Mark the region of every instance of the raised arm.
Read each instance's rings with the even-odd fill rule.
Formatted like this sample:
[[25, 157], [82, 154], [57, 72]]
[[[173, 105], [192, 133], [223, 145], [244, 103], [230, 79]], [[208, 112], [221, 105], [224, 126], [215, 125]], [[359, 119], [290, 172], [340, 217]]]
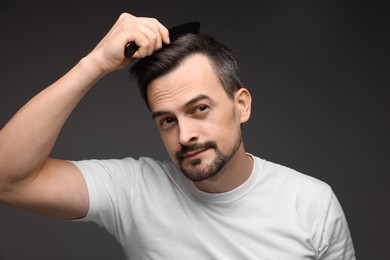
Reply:
[[[95, 83], [106, 74], [124, 67], [131, 63], [132, 59], [139, 58], [149, 55], [161, 47], [163, 43], [169, 44], [168, 30], [155, 19], [136, 17], [126, 13], [121, 15], [109, 32], [89, 54], [83, 58], [66, 74], [33, 98], [17, 112], [14, 117], [0, 130], [0, 202], [54, 217], [69, 219], [79, 218], [85, 216], [89, 206], [87, 187], [79, 170], [72, 164], [64, 160], [52, 159], [48, 157], [65, 122], [73, 110], [82, 98]], [[140, 47], [131, 59], [124, 56], [124, 47], [127, 42], [134, 42]]]

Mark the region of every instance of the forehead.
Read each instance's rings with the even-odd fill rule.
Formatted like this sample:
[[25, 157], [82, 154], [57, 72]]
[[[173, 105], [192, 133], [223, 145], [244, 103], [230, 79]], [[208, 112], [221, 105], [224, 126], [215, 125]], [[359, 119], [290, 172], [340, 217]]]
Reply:
[[148, 92], [148, 101], [152, 112], [157, 109], [172, 109], [182, 103], [185, 103], [196, 96], [203, 95], [214, 97], [219, 95], [225, 92], [217, 77], [215, 72], [210, 63], [209, 59], [205, 56], [201, 54], [196, 54], [189, 57], [185, 60], [176, 68], [171, 72], [150, 82], [147, 90]]

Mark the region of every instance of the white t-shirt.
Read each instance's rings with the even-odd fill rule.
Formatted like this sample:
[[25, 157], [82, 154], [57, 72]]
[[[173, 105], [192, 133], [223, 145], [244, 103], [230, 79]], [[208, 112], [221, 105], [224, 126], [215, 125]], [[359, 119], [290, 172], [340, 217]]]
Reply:
[[347, 223], [342, 209], [336, 197], [329, 186], [323, 182], [280, 165], [253, 156], [254, 160], [254, 169], [249, 179], [239, 187], [229, 192], [213, 194], [200, 191], [170, 162], [160, 162], [149, 158], [112, 160], [90, 160], [74, 162], [84, 175], [89, 190], [90, 204], [89, 212], [83, 221], [93, 221], [105, 228], [117, 239], [124, 249], [128, 259], [235, 259], [269, 259], [282, 260], [325, 259], [330, 260], [355, 259], [355, 254]]

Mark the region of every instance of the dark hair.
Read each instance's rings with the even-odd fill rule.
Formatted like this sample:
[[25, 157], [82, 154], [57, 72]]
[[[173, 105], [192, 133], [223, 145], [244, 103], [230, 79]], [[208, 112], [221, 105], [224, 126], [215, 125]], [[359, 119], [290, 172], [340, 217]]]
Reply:
[[207, 35], [201, 34], [186, 34], [175, 40], [175, 41], [159, 50], [152, 55], [141, 59], [133, 65], [130, 71], [132, 77], [136, 79], [140, 91], [143, 98], [148, 106], [147, 89], [149, 83], [155, 79], [170, 72], [183, 62], [187, 58], [192, 55], [198, 53], [203, 54], [208, 57], [215, 72], [221, 84], [224, 88], [229, 97], [233, 97], [234, 93], [243, 86], [241, 79], [237, 58], [231, 50], [226, 46], [218, 42], [213, 38]]

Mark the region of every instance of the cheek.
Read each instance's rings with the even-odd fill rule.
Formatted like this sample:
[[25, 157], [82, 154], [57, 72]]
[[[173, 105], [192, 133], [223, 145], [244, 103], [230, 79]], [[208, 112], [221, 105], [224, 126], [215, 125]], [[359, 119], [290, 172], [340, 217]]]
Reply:
[[209, 129], [217, 129], [214, 131], [218, 137], [222, 135], [222, 133], [227, 134], [232, 133], [236, 131], [240, 128], [240, 120], [239, 116], [237, 112], [234, 108], [229, 108], [219, 112], [219, 118], [215, 118], [213, 121], [214, 127]]
[[225, 110], [224, 115], [220, 120], [216, 121], [214, 127], [209, 129], [216, 129], [212, 132], [217, 141], [218, 140], [221, 146], [221, 147], [228, 144], [232, 141], [239, 135], [241, 135], [241, 125], [239, 117], [236, 112], [235, 110]]
[[172, 134], [167, 133], [163, 132], [160, 131], [160, 136], [167, 151], [169, 155], [172, 160], [175, 160], [175, 154], [180, 148], [176, 139], [174, 135]]

